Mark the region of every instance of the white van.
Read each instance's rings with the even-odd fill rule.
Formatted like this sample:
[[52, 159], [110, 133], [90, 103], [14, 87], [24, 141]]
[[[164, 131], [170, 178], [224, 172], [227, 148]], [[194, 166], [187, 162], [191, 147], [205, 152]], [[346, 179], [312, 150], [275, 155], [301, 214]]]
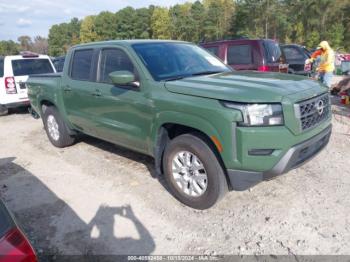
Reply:
[[14, 108], [24, 106], [29, 106], [29, 100], [27, 94], [27, 89], [25, 83], [30, 75], [36, 74], [55, 73], [55, 69], [50, 59], [47, 55], [40, 55], [29, 52], [23, 52], [19, 55], [0, 57], [0, 115], [4, 115], [7, 114], [9, 108]]

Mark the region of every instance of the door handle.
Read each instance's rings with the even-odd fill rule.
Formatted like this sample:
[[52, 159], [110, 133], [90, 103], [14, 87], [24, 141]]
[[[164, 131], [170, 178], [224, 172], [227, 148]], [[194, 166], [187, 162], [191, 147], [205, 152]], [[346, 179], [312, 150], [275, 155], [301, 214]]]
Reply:
[[72, 89], [69, 85], [65, 85], [67, 86], [64, 86], [63, 90], [67, 92], [73, 91], [72, 90]]
[[95, 92], [92, 93], [92, 95], [98, 97], [102, 95], [100, 90], [96, 89]]

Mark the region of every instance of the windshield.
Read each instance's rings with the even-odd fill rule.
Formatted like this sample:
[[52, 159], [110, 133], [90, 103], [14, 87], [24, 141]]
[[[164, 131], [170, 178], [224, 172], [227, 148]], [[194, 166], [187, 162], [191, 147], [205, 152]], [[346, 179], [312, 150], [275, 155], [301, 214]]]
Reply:
[[134, 44], [133, 48], [137, 54], [149, 71], [150, 73], [156, 81], [167, 80], [173, 80], [196, 75], [201, 75], [232, 71], [218, 59], [208, 52], [197, 46], [192, 44], [182, 43], [163, 43], [150, 43]]
[[12, 63], [14, 77], [15, 76], [31, 75], [36, 74], [53, 73], [54, 71], [49, 60], [47, 59], [21, 59], [19, 60], [13, 60]]

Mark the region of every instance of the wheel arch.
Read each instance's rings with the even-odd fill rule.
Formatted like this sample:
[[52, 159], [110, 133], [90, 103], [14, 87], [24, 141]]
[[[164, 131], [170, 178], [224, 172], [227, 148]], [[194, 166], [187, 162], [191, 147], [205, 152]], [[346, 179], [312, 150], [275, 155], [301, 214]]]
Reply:
[[158, 175], [163, 173], [162, 165], [162, 161], [165, 148], [167, 143], [174, 138], [180, 135], [185, 134], [192, 134], [198, 137], [204, 141], [210, 148], [216, 156], [225, 174], [229, 186], [229, 182], [226, 171], [226, 167], [225, 165], [219, 149], [215, 142], [213, 141], [213, 137], [217, 138], [219, 141], [221, 140], [220, 135], [216, 129], [207, 121], [198, 117], [186, 115], [181, 117], [181, 114], [177, 114], [176, 113], [177, 117], [172, 119], [168, 118], [168, 121], [159, 121], [153, 131], [153, 139], [154, 151], [153, 153], [155, 161], [155, 165]]

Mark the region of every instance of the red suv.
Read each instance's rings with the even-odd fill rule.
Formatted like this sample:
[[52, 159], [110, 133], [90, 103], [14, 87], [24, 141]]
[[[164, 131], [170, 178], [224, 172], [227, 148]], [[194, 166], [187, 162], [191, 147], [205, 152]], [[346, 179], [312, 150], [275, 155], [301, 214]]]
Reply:
[[226, 40], [204, 43], [201, 44], [201, 46], [218, 57], [235, 70], [251, 70], [262, 71], [279, 72], [288, 73], [288, 64], [286, 64], [286, 59], [279, 45], [276, 41], [268, 39], [240, 39], [238, 40]]

